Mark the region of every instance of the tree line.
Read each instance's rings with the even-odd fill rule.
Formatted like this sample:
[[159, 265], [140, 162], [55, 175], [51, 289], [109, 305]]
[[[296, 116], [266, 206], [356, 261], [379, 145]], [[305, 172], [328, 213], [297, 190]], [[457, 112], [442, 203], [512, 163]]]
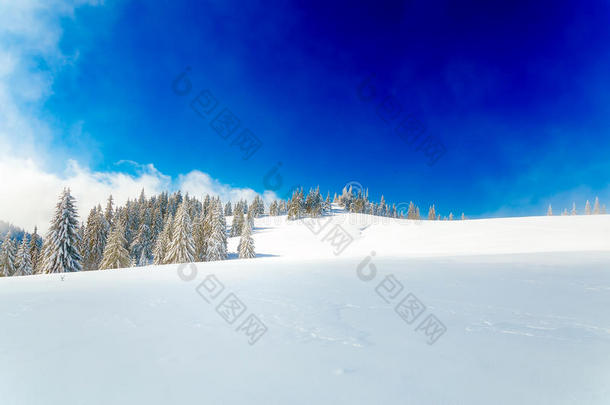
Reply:
[[[170, 194], [166, 192], [147, 198], [143, 189], [138, 199], [127, 201], [125, 205], [115, 207], [113, 197], [109, 196], [104, 208], [99, 204], [91, 209], [85, 221], [80, 223], [74, 198], [68, 188], [64, 189], [58, 200], [49, 230], [43, 239], [35, 228], [32, 234], [25, 233], [20, 240], [10, 233], [6, 234], [0, 247], [0, 276], [14, 276], [123, 268], [140, 266], [223, 260], [228, 259], [227, 238], [240, 237], [236, 253], [239, 258], [252, 258], [256, 255], [252, 233], [255, 218], [265, 215], [274, 216], [286, 215], [288, 221], [293, 221], [305, 217], [317, 217], [330, 214], [332, 205], [329, 191], [323, 199], [318, 186], [305, 194], [302, 188], [295, 190], [289, 200], [275, 200], [266, 208], [261, 197], [257, 196], [250, 202], [245, 200], [222, 203], [219, 198], [207, 195], [201, 200], [177, 192]], [[355, 191], [350, 187], [343, 189], [340, 195], [335, 194], [332, 202], [349, 212], [399, 218], [420, 219], [419, 208], [411, 202], [404, 213], [394, 204], [387, 204], [383, 196], [378, 203], [368, 200], [368, 191]], [[432, 205], [427, 219], [440, 220]], [[227, 227], [226, 219], [229, 215], [232, 219], [231, 227]], [[444, 219], [454, 219], [451, 213]]]

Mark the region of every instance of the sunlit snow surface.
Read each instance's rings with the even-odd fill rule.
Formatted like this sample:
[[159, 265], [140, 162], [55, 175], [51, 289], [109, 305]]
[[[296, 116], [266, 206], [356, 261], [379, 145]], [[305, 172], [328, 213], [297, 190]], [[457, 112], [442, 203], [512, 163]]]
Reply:
[[[257, 219], [254, 236], [258, 258], [198, 264], [195, 278], [188, 281], [192, 269], [177, 271], [178, 265], [0, 279], [0, 404], [476, 404], [610, 404], [610, 216], [543, 217], [462, 221], [429, 221], [384, 220], [364, 215], [338, 214], [316, 234], [310, 230], [318, 224], [285, 221], [285, 217]], [[409, 294], [418, 298], [426, 310], [409, 324], [398, 315], [394, 307]], [[231, 292], [247, 308], [231, 325], [215, 310]], [[252, 346], [239, 325], [252, 313], [268, 328]], [[225, 289], [208, 303], [195, 289], [211, 274]], [[447, 328], [434, 344], [418, 325], [432, 314]], [[326, 235], [337, 224], [355, 240], [339, 254]], [[230, 251], [234, 253], [238, 238], [230, 239]], [[397, 288], [388, 293], [388, 279]]]

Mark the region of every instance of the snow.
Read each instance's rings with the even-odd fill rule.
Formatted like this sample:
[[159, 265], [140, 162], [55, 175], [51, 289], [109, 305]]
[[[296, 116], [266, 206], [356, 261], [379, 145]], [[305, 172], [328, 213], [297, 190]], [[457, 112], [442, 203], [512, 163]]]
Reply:
[[[172, 403], [251, 404], [608, 404], [610, 397], [610, 215], [513, 218], [457, 221], [416, 221], [380, 218], [366, 215], [337, 213], [316, 236], [303, 221], [287, 222], [285, 216], [256, 218], [253, 236], [258, 258], [237, 260], [235, 253], [239, 237], [229, 238], [230, 261], [198, 263], [195, 279], [186, 281], [179, 277], [178, 265], [6, 278], [0, 279], [0, 404], [168, 404]], [[409, 326], [393, 309], [410, 292], [426, 306], [425, 312]], [[243, 315], [230, 326], [214, 308], [231, 292], [247, 306]], [[250, 346], [247, 335], [236, 330], [249, 314], [255, 314], [269, 330]], [[428, 314], [434, 314], [447, 329], [433, 345], [417, 326]], [[226, 288], [210, 304], [196, 291], [201, 282], [212, 273]], [[390, 274], [405, 288], [387, 304], [375, 289]], [[354, 239], [339, 255], [325, 235], [338, 224]], [[373, 281], [363, 281], [356, 270], [371, 271], [370, 263], [377, 270]], [[314, 230], [326, 222], [307, 222]]]

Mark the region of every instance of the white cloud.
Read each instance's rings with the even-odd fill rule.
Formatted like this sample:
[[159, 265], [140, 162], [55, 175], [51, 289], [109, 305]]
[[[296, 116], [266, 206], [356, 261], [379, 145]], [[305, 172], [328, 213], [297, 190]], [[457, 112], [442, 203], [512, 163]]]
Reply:
[[[219, 196], [223, 201], [251, 200], [257, 193], [250, 188], [236, 188], [226, 185], [199, 171], [193, 171], [174, 179], [160, 172], [151, 165], [140, 165], [135, 175], [119, 172], [108, 172], [92, 171], [79, 165], [74, 161], [69, 161], [65, 171], [60, 175], [44, 171], [32, 159], [12, 158], [0, 159], [0, 182], [3, 191], [0, 200], [0, 218], [31, 231], [36, 224], [42, 232], [46, 231], [60, 192], [65, 187], [70, 187], [77, 201], [77, 208], [83, 222], [90, 209], [97, 204], [104, 206], [108, 195], [112, 194], [116, 203], [124, 204], [128, 198], [136, 199], [143, 188], [148, 196], [167, 190], [180, 190], [184, 193], [188, 192], [191, 196], [200, 198], [207, 194]], [[268, 201], [277, 198], [273, 192], [265, 192], [263, 198]]]

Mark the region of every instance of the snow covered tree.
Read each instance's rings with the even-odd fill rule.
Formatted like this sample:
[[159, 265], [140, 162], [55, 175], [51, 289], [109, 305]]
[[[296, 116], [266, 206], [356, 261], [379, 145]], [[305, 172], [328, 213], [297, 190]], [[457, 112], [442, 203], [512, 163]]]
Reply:
[[193, 222], [193, 229], [194, 255], [194, 261], [205, 261], [205, 255], [207, 239], [205, 220], [203, 210], [195, 219]]
[[45, 239], [43, 255], [43, 264], [42, 271], [45, 273], [59, 273], [80, 271], [82, 268], [82, 259], [78, 247], [80, 241], [78, 235], [78, 215], [75, 206], [74, 198], [70, 195], [70, 189], [64, 189], [56, 206], [56, 211], [51, 223]]
[[103, 214], [100, 206], [99, 206], [92, 209], [88, 217], [82, 245], [84, 248], [82, 252], [83, 258], [83, 270], [98, 270], [104, 253], [105, 245], [109, 230], [109, 226]]
[[573, 204], [571, 212], [571, 215], [577, 215], [576, 205], [574, 201]]
[[110, 228], [113, 224], [114, 215], [113, 204], [113, 198], [111, 194], [107, 200], [107, 204], [105, 210], [104, 215], [106, 222], [109, 224]]
[[252, 230], [250, 225], [246, 222], [243, 227], [243, 231], [238, 246], [238, 252], [239, 258], [252, 258], [256, 257], [254, 247], [254, 241], [252, 237]]
[[377, 209], [379, 217], [380, 216], [385, 216], [386, 214], [386, 209], [387, 209], [384, 197], [382, 194], [380, 202]]
[[452, 221], [450, 220], [453, 220], [453, 214], [450, 212], [448, 219], [448, 220]]
[[416, 207], [413, 202], [410, 202], [409, 205], [407, 214], [407, 218], [410, 219], [418, 219], [418, 214], [416, 208]]
[[0, 276], [5, 277], [11, 276], [15, 273], [16, 269], [16, 246], [14, 240], [10, 237], [10, 233], [7, 233], [3, 241], [0, 252]]
[[207, 241], [205, 257], [207, 261], [225, 260], [227, 257], [227, 244], [225, 227], [223, 224], [223, 218], [221, 218], [223, 214], [220, 201], [209, 208], [213, 211], [210, 214], [210, 220], [209, 222], [211, 230]]
[[591, 207], [589, 202], [587, 199], [585, 207], [585, 214], [587, 215], [591, 215]]
[[35, 227], [33, 232], [30, 238], [29, 252], [31, 259], [33, 271], [36, 272], [40, 268], [39, 263], [40, 265], [41, 260], [39, 260], [41, 251], [42, 241], [40, 237], [37, 232], [37, 227]]
[[600, 206], [598, 197], [596, 196], [594, 204], [593, 213], [593, 214], [598, 215], [600, 214]]
[[24, 236], [17, 252], [16, 263], [16, 272], [13, 274], [16, 276], [22, 276], [29, 275], [33, 274], [33, 270], [32, 265], [27, 239], [24, 234]]
[[301, 204], [299, 193], [298, 191], [294, 191], [291, 199], [289, 203], [288, 211], [288, 215], [287, 219], [290, 220], [296, 220], [300, 218], [301, 208], [300, 206]]
[[254, 227], [254, 218], [258, 215], [256, 214], [257, 206], [253, 204], [252, 204], [248, 210], [246, 217], [246, 222], [250, 223], [250, 226]]
[[151, 264], [153, 260], [153, 244], [151, 231], [147, 223], [141, 223], [140, 227], [136, 236], [131, 245], [131, 255], [135, 262], [135, 266], [145, 266]]
[[188, 204], [186, 200], [180, 204], [173, 223], [172, 236], [167, 254], [165, 260], [166, 263], [184, 263], [193, 262], [195, 257], [195, 248], [193, 238], [192, 225], [191, 220], [188, 214]]
[[104, 251], [102, 260], [100, 264], [100, 269], [111, 269], [126, 268], [130, 267], [131, 263], [129, 252], [126, 247], [127, 245], [127, 241], [124, 235], [125, 231], [123, 225], [117, 221], [109, 236]]
[[240, 236], [241, 234], [244, 221], [244, 215], [242, 210], [241, 209], [241, 205], [239, 205], [239, 209], [236, 208], [234, 211], [232, 227], [230, 235], [232, 237]]
[[547, 210], [547, 216], [552, 216], [553, 214], [552, 207], [550, 203]]
[[432, 206], [429, 207], [428, 218], [428, 220], [435, 220], [436, 218], [435, 208], [433, 204]]
[[279, 215], [278, 212], [278, 204], [276, 200], [272, 201], [269, 207], [269, 215], [271, 216], [275, 216]]
[[232, 216], [233, 214], [232, 206], [230, 201], [226, 203], [225, 208], [225, 216]]
[[330, 194], [331, 193], [327, 192], [327, 195], [323, 205], [323, 214], [327, 214], [331, 212], [331, 205]]
[[164, 225], [162, 230], [158, 236], [153, 252], [154, 258], [154, 264], [157, 265], [166, 264], [166, 257], [172, 237], [173, 220], [172, 216], [168, 214]]

